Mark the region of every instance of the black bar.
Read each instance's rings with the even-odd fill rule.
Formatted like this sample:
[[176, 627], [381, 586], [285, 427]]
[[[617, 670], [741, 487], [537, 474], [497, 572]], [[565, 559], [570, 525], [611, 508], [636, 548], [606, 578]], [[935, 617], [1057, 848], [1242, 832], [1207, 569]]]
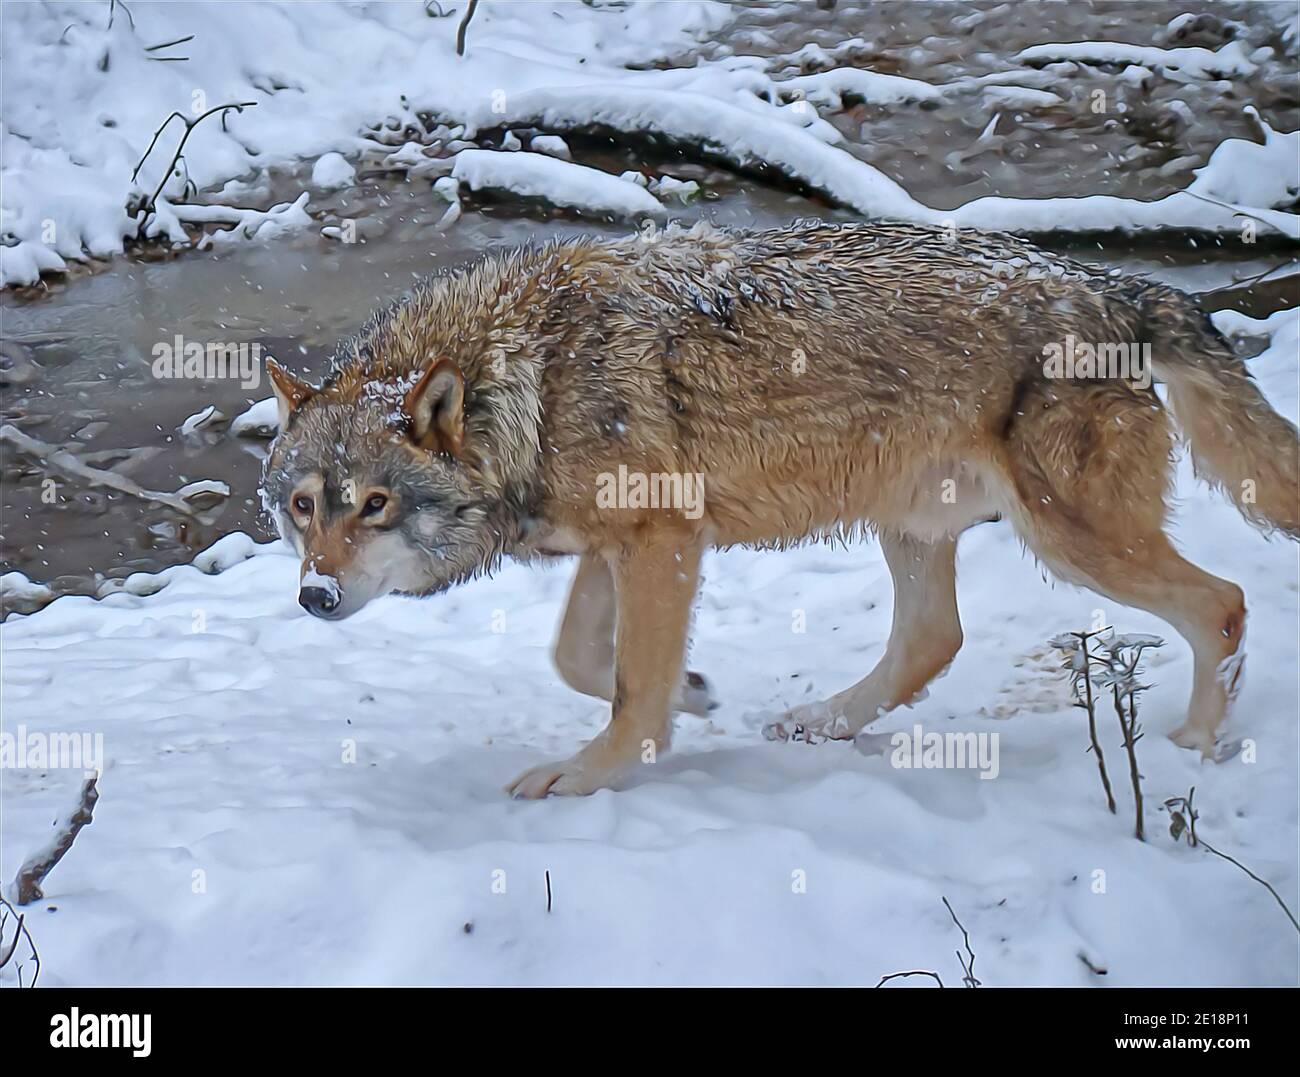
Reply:
[[[621, 1038], [647, 1049], [646, 1036], [670, 1048], [676, 1036], [662, 1008], [668, 999], [630, 1000], [628, 993], [649, 994], [650, 989], [311, 988], [65, 988], [3, 991], [0, 999], [6, 1059], [118, 1056], [132, 1064], [156, 1063], [290, 1060], [300, 1065], [317, 1059], [334, 1067], [353, 1060], [372, 1063], [399, 1051], [434, 1047], [430, 1062], [468, 1049], [495, 1053], [502, 1041], [551, 1061], [581, 1055], [581, 1036]], [[870, 1052], [887, 1049], [896, 1063], [909, 1056], [920, 1062], [1056, 1057], [1076, 1062], [1129, 1055], [1184, 1060], [1197, 1055], [1236, 1055], [1287, 1050], [1293, 1041], [1298, 995], [1289, 989], [1100, 989], [938, 988], [930, 986], [837, 990], [832, 998], [822, 989], [695, 989], [678, 1000], [678, 1020], [706, 1029], [719, 1046], [784, 1051], [810, 1059], [820, 1036], [849, 1034]], [[69, 1026], [74, 1006], [81, 1025], [88, 1015], [130, 1015], [149, 1016], [147, 1057], [124, 1047], [52, 1046], [52, 1039]]]

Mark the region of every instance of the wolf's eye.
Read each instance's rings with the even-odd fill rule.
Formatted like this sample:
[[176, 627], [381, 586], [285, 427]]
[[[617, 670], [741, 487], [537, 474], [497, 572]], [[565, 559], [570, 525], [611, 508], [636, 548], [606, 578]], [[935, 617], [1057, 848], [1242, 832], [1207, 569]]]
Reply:
[[376, 493], [372, 495], [368, 498], [363, 506], [361, 513], [363, 517], [373, 516], [381, 512], [387, 503], [388, 499], [385, 495]]
[[298, 495], [293, 500], [293, 508], [299, 513], [303, 515], [310, 515], [313, 509], [313, 502], [311, 498], [304, 495]]

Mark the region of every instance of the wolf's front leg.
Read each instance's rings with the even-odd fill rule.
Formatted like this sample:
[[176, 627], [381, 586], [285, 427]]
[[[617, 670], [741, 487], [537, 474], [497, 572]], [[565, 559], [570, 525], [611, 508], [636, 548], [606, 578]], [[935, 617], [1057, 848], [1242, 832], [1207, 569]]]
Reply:
[[671, 731], [671, 700], [681, 677], [691, 607], [697, 589], [702, 542], [698, 535], [664, 528], [650, 534], [636, 547], [620, 552], [612, 566], [616, 584], [615, 680], [610, 724], [571, 759], [529, 769], [506, 788], [514, 797], [539, 798], [551, 794], [586, 794], [611, 784], [645, 759], [652, 760], [667, 749]]
[[[617, 610], [613, 572], [607, 560], [598, 553], [586, 553], [581, 556], [561, 623], [554, 650], [555, 665], [564, 681], [578, 692], [612, 702], [614, 687], [616, 614]], [[699, 673], [687, 670], [679, 681], [672, 698], [671, 709], [704, 717], [716, 706], [708, 681]]]

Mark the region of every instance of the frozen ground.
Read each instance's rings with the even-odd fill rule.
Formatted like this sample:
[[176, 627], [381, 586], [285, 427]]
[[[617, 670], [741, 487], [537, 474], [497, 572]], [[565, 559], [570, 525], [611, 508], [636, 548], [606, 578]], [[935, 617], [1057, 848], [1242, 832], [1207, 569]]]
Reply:
[[[707, 720], [679, 717], [675, 750], [622, 790], [579, 799], [513, 803], [500, 790], [523, 767], [572, 750], [604, 723], [606, 707], [567, 691], [550, 668], [547, 650], [568, 573], [515, 567], [431, 601], [388, 597], [338, 625], [308, 618], [295, 603], [297, 562], [282, 549], [230, 535], [199, 563], [223, 573], [177, 567], [100, 602], [71, 596], [3, 625], [5, 730], [103, 732], [106, 757], [95, 820], [51, 876], [31, 918], [49, 984], [230, 983], [874, 983], [885, 972], [928, 968], [957, 984], [959, 935], [940, 899], [947, 897], [968, 930], [984, 984], [1296, 984], [1296, 937], [1268, 893], [1231, 866], [1170, 839], [1160, 801], [1196, 786], [1202, 835], [1270, 880], [1294, 910], [1297, 902], [1297, 547], [1261, 538], [1182, 466], [1175, 534], [1196, 563], [1243, 584], [1250, 610], [1246, 683], [1228, 734], [1248, 750], [1213, 766], [1164, 738], [1181, 720], [1191, 655], [1157, 620], [1043, 580], [1004, 525], [982, 525], [963, 538], [959, 594], [968, 643], [950, 672], [916, 708], [887, 717], [878, 728], [998, 733], [999, 776], [983, 781], [975, 770], [906, 770], [843, 745], [780, 745], [763, 741], [758, 728], [774, 711], [857, 678], [879, 657], [889, 628], [890, 583], [876, 546], [714, 554], [707, 563], [691, 664], [712, 676], [723, 705]], [[1093, 622], [1096, 609], [1123, 631], [1156, 631], [1170, 640], [1151, 660], [1142, 716], [1148, 843], [1135, 841], [1116, 728], [1101, 724], [1121, 811], [1107, 815], [1080, 712], [1071, 709], [1046, 638]], [[0, 770], [0, 874], [7, 880], [75, 800], [80, 772]], [[1272, 317], [1273, 347], [1251, 363], [1275, 406], [1296, 420], [1298, 312]], [[1226, 329], [1263, 328], [1229, 315]]]

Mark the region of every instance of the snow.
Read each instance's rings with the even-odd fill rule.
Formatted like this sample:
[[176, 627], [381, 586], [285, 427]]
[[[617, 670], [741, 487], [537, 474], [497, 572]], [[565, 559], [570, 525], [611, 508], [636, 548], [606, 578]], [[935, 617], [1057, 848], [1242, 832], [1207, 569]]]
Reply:
[[680, 181], [670, 176], [663, 176], [646, 181], [646, 185], [653, 194], [659, 198], [687, 203], [699, 197], [701, 188], [695, 180]]
[[1168, 49], [1113, 42], [1084, 42], [1065, 44], [1054, 43], [1029, 47], [1016, 54], [1015, 60], [1029, 64], [1062, 61], [1072, 61], [1089, 64], [1139, 65], [1151, 69], [1171, 69], [1186, 75], [1202, 78], [1221, 78], [1228, 75], [1246, 76], [1254, 73], [1259, 65], [1246, 55], [1243, 42], [1232, 41], [1215, 50], [1198, 47], [1172, 48]]
[[[199, 121], [185, 146], [183, 168], [169, 178], [146, 235], [188, 245], [186, 226], [234, 225], [199, 242], [204, 247], [268, 240], [314, 226], [307, 194], [272, 207], [216, 205], [231, 180], [310, 168], [313, 188], [348, 185], [354, 160], [377, 149], [372, 135], [381, 124], [400, 131], [427, 113], [462, 131], [444, 144], [448, 152], [482, 152], [471, 139], [499, 127], [541, 127], [547, 139], [600, 123], [629, 134], [656, 133], [742, 167], [768, 165], [864, 215], [1021, 231], [1152, 230], [1173, 227], [1220, 234], [1237, 231], [1243, 209], [1290, 236], [1300, 233], [1291, 204], [1259, 175], [1220, 207], [1180, 193], [1151, 203], [1117, 198], [980, 199], [948, 214], [916, 201], [900, 185], [842, 147], [842, 136], [816, 109], [837, 107], [846, 93], [887, 108], [975, 92], [991, 115], [1000, 108], [1039, 109], [1058, 103], [1059, 75], [1075, 63], [1118, 63], [1190, 77], [1245, 77], [1263, 60], [1233, 41], [1219, 48], [1160, 48], [1113, 42], [1040, 45], [1021, 51], [1006, 70], [939, 85], [851, 66], [863, 41], [807, 53], [844, 65], [814, 74], [783, 77], [789, 62], [734, 55], [661, 70], [655, 62], [682, 55], [717, 32], [733, 15], [727, 5], [700, 0], [595, 7], [579, 4], [481, 4], [470, 28], [466, 56], [454, 54], [455, 18], [430, 18], [421, 4], [370, 5], [203, 2], [149, 5], [108, 27], [104, 6], [64, 2], [8, 6], [2, 52], [7, 76], [1, 132], [4, 189], [0, 275], [5, 285], [30, 284], [74, 261], [112, 256], [137, 234], [138, 222], [125, 211], [129, 200], [157, 187], [187, 123], [209, 108], [247, 101], [252, 107]], [[616, 190], [604, 180], [539, 170], [515, 180], [550, 191], [554, 183], [570, 197]], [[161, 62], [151, 46], [191, 34], [201, 37], [203, 47], [184, 48], [185, 62]], [[412, 175], [439, 174], [457, 166], [411, 148]], [[1272, 169], [1295, 145], [1284, 142], [1254, 163]], [[462, 166], [476, 175], [512, 167], [480, 158]], [[130, 178], [164, 119], [167, 123], [133, 186]], [[556, 142], [553, 154], [534, 137], [534, 151], [563, 159]], [[440, 227], [453, 227], [460, 211], [454, 203]]]
[[842, 107], [846, 97], [879, 107], [884, 107], [917, 102], [933, 102], [961, 93], [981, 92], [991, 106], [1017, 104], [1023, 108], [1041, 107], [1062, 103], [1060, 97], [1043, 89], [1041, 84], [1055, 80], [1057, 72], [1016, 70], [962, 79], [942, 85], [931, 84], [921, 80], [858, 68], [846, 67], [795, 77], [778, 82], [775, 87], [783, 97], [802, 98], [814, 103], [835, 108]]
[[214, 406], [208, 405], [201, 410], [187, 417], [179, 428], [179, 433], [183, 436], [188, 436], [218, 424], [224, 419], [224, 415]]
[[272, 436], [278, 428], [278, 405], [274, 397], [269, 397], [257, 402], [232, 420], [229, 429], [232, 434], [238, 436], [253, 437]]
[[235, 226], [206, 234], [198, 244], [199, 249], [208, 249], [240, 240], [256, 238], [263, 241], [276, 238], [299, 229], [310, 227], [313, 222], [306, 210], [309, 195], [304, 191], [292, 202], [275, 204], [269, 210], [237, 209], [232, 211], [220, 206], [160, 206], [159, 217], [163, 217], [168, 212], [174, 213], [177, 220], [195, 224], [218, 223], [230, 223]]
[[[1170, 839], [1161, 801], [1196, 786], [1199, 833], [1271, 882], [1293, 910], [1297, 904], [1297, 598], [1294, 545], [1261, 538], [1181, 461], [1174, 532], [1190, 558], [1244, 586], [1250, 611], [1247, 677], [1228, 735], [1253, 742], [1226, 762], [1205, 765], [1164, 738], [1181, 720], [1191, 669], [1190, 651], [1163, 623], [1087, 592], [1046, 583], [1005, 524], [980, 525], [962, 538], [960, 595], [967, 645], [924, 702], [881, 720], [873, 733], [998, 733], [998, 778], [967, 770], [902, 768], [845, 744], [769, 744], [760, 726], [789, 705], [827, 694], [860, 677], [881, 654], [890, 628], [891, 586], [875, 544], [709, 555], [689, 664], [712, 678], [721, 706], [706, 719], [679, 716], [674, 750], [622, 788], [584, 798], [515, 803], [500, 788], [526, 766], [570, 752], [604, 725], [608, 708], [560, 683], [547, 656], [569, 571], [516, 566], [429, 600], [387, 596], [343, 623], [312, 619], [296, 605], [299, 561], [282, 546], [231, 534], [188, 565], [136, 580], [99, 601], [69, 596], [1, 625], [6, 727], [104, 734], [105, 756], [95, 820], [43, 884], [55, 912], [31, 918], [48, 984], [730, 983], [873, 984], [882, 974], [925, 967], [956, 984], [958, 933], [941, 901], [946, 896], [968, 930], [984, 984], [1293, 984], [1299, 974], [1292, 930], [1269, 894], [1232, 866]], [[1134, 840], [1127, 782], [1116, 779], [1119, 815], [1106, 813], [1082, 713], [1072, 708], [1050, 637], [1092, 625], [1097, 608], [1122, 634], [1155, 633], [1169, 642], [1148, 656], [1140, 748], [1149, 841]], [[0, 878], [8, 879], [77, 800], [80, 772], [0, 770]], [[1258, 321], [1220, 314], [1224, 331], [1272, 335], [1272, 346], [1250, 364], [1273, 404], [1295, 421], [1300, 310]], [[1119, 760], [1119, 733], [1102, 719], [1103, 744]]]
[[[148, 5], [108, 27], [107, 5], [64, 2], [6, 5], [3, 50], [6, 78], [1, 136], [5, 196], [1, 230], [18, 242], [0, 249], [0, 270], [5, 284], [35, 283], [41, 270], [58, 271], [69, 262], [117, 254], [138, 226], [126, 212], [132, 173], [158, 127], [173, 108], [186, 120], [221, 104], [250, 101], [257, 107], [200, 122], [185, 145], [185, 174], [201, 192], [265, 168], [289, 168], [334, 152], [348, 157], [365, 148], [364, 128], [406, 111], [402, 98], [439, 108], [543, 81], [620, 72], [625, 63], [647, 63], [684, 48], [730, 18], [726, 5], [707, 0], [638, 4], [624, 10], [599, 11], [577, 3], [563, 5], [564, 33], [550, 4], [482, 4], [473, 21], [467, 57], [455, 56], [456, 18], [430, 19], [421, 4], [369, 5], [205, 2]], [[173, 118], [140, 174], [139, 187], [152, 192], [179, 139], [184, 124]], [[148, 47], [195, 33], [199, 44], [151, 53]], [[177, 213], [185, 176], [170, 178], [163, 192]], [[154, 232], [184, 243], [184, 232], [165, 214]], [[155, 62], [168, 55], [188, 56], [186, 62]], [[282, 224], [309, 225], [296, 216]], [[377, 79], [378, 70], [402, 75]]]
[[1249, 337], [1255, 336], [1270, 338], [1273, 349], [1280, 349], [1285, 353], [1287, 344], [1295, 342], [1300, 325], [1293, 310], [1279, 310], [1263, 319], [1253, 318], [1236, 311], [1225, 310], [1213, 314], [1214, 325], [1229, 338], [1238, 336]]
[[1265, 207], [1285, 204], [1300, 194], [1300, 130], [1285, 134], [1275, 131], [1260, 119], [1254, 109], [1247, 108], [1247, 112], [1255, 117], [1264, 133], [1265, 141], [1263, 145], [1242, 139], [1229, 139], [1220, 144], [1206, 165], [1196, 171], [1196, 179], [1187, 189], [1193, 193], [1247, 206]]
[[349, 187], [356, 181], [355, 169], [340, 153], [332, 152], [321, 156], [314, 164], [311, 177], [312, 186], [327, 190]]
[[1060, 96], [1048, 91], [1016, 86], [989, 86], [984, 91], [984, 97], [990, 105], [1012, 109], [1030, 110], [1053, 107], [1064, 103]]
[[782, 91], [803, 95], [809, 101], [840, 107], [846, 95], [872, 105], [880, 106], [941, 99], [945, 95], [942, 88], [920, 80], [862, 69], [849, 67], [790, 78], [779, 85]]
[[529, 147], [531, 151], [544, 154], [566, 160], [570, 159], [572, 153], [564, 139], [556, 135], [537, 135], [530, 140]]
[[1221, 142], [1187, 189], [1151, 202], [1102, 195], [1048, 199], [979, 198], [946, 215], [955, 225], [997, 230], [1049, 230], [1054, 227], [1080, 231], [1139, 231], [1166, 227], [1241, 233], [1243, 213], [1294, 239], [1300, 239], [1300, 216], [1266, 207], [1293, 204], [1300, 182], [1300, 132], [1278, 133], [1256, 116], [1267, 140], [1262, 145], [1235, 138]]
[[209, 494], [225, 497], [229, 496], [230, 490], [226, 483], [216, 480], [198, 480], [187, 484], [177, 490], [175, 496], [183, 500], [193, 499], [196, 495]]
[[21, 571], [10, 571], [0, 575], [0, 604], [7, 610], [11, 609], [26, 612], [40, 608], [54, 596], [52, 590], [45, 585], [31, 580]]
[[456, 156], [452, 177], [473, 190], [506, 190], [526, 198], [541, 198], [552, 204], [621, 217], [661, 216], [664, 212], [663, 206], [643, 188], [601, 171], [538, 153], [519, 151], [504, 153], [486, 150], [465, 150]]
[[[868, 215], [915, 220], [938, 220], [945, 215], [920, 205], [899, 185], [874, 168], [807, 132], [792, 121], [799, 115], [799, 101], [780, 110], [791, 118], [765, 124], [750, 107], [694, 91], [620, 86], [596, 88], [554, 86], [510, 95], [496, 121], [566, 131], [594, 123], [631, 133], [660, 135], [675, 141], [692, 144], [743, 168], [771, 161], [787, 174], [829, 194], [837, 201]], [[493, 121], [492, 103], [482, 102], [464, 114], [469, 124], [488, 127]]]

